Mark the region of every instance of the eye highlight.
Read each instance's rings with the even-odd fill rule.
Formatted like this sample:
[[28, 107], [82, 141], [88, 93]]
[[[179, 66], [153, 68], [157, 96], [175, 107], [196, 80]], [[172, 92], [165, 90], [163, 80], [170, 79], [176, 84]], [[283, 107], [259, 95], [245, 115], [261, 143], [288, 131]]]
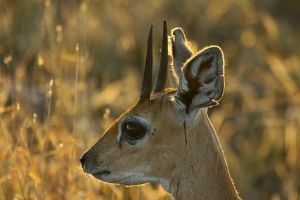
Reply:
[[132, 145], [136, 144], [138, 140], [142, 139], [147, 133], [149, 129], [149, 127], [145, 120], [142, 118], [138, 116], [129, 116], [131, 117], [127, 117], [120, 125], [120, 137], [127, 142]]

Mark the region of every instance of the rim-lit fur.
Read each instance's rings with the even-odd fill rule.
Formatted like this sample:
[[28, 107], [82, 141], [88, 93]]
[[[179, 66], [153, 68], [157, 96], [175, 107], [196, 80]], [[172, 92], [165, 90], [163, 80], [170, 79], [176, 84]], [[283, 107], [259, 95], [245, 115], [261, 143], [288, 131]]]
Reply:
[[[230, 176], [225, 158], [217, 136], [207, 116], [207, 108], [217, 104], [222, 96], [224, 88], [224, 57], [221, 49], [215, 46], [209, 47], [195, 54], [187, 53], [188, 48], [182, 38], [184, 34], [182, 29], [178, 28], [173, 31], [173, 37], [181, 37], [181, 39], [174, 38], [172, 45], [176, 50], [172, 57], [180, 67], [178, 71], [179, 84], [177, 89], [167, 89], [153, 94], [148, 98], [138, 102], [126, 112], [119, 117], [103, 135], [96, 144], [83, 155], [81, 159], [84, 171], [105, 182], [126, 185], [133, 185], [151, 182], [160, 184], [177, 199], [240, 199]], [[145, 135], [132, 143], [122, 139], [124, 121], [131, 118], [142, 125]]]

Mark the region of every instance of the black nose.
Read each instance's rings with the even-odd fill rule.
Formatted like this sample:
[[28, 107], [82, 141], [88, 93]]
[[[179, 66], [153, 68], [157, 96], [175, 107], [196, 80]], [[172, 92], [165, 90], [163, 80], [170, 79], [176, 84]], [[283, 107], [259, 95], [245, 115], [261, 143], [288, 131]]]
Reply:
[[86, 160], [86, 154], [83, 154], [80, 159], [80, 162], [83, 169], [84, 165], [84, 164]]

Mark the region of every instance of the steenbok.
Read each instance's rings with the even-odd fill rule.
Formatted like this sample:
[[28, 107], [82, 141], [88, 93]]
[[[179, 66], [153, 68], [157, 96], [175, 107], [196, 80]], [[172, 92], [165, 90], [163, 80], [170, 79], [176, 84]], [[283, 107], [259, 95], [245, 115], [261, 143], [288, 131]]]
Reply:
[[230, 175], [224, 155], [217, 136], [207, 114], [207, 109], [212, 106], [217, 105], [222, 96], [224, 88], [224, 59], [222, 51], [219, 46], [209, 46], [194, 54], [192, 52], [187, 44], [184, 32], [181, 28], [173, 29], [169, 38], [172, 44], [172, 69], [178, 84], [177, 89], [165, 88], [168, 68], [168, 37], [166, 21], [164, 23], [160, 67], [153, 91], [151, 86], [152, 78], [152, 25], [148, 39], [145, 69], [139, 101], [126, 112], [121, 115], [103, 135], [95, 145], [83, 154], [80, 160], [82, 165], [83, 171], [104, 182], [126, 185], [134, 185], [148, 183], [160, 183], [166, 191], [170, 192], [176, 200], [212, 199], [216, 200], [227, 199], [240, 199]]

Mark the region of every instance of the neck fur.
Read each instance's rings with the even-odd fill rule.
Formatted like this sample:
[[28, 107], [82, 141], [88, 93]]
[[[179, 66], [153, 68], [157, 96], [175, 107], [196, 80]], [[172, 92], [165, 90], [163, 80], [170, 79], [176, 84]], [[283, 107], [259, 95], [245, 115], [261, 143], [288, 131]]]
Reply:
[[195, 200], [196, 199], [240, 199], [231, 178], [225, 158], [217, 136], [211, 124], [205, 111], [199, 111], [198, 116], [201, 120], [197, 120], [196, 124], [186, 121], [184, 125], [184, 130], [186, 145], [186, 152], [185, 157], [178, 161], [178, 166], [174, 171], [170, 180], [170, 187], [173, 197], [177, 200], [191, 199]]

